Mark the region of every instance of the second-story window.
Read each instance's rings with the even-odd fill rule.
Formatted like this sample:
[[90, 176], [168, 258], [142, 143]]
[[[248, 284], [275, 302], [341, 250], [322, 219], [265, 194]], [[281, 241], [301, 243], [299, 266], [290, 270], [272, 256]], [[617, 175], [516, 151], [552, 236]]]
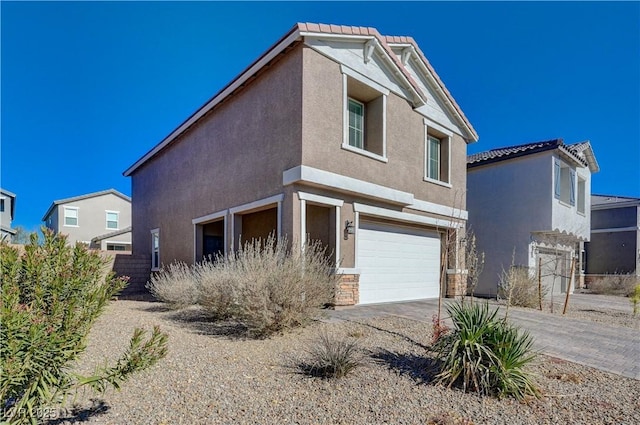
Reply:
[[107, 211], [106, 214], [106, 228], [109, 229], [117, 230], [119, 227], [119, 212]]
[[578, 212], [584, 214], [586, 209], [586, 180], [578, 176], [578, 183], [577, 204], [577, 208]]
[[350, 69], [343, 67], [344, 135], [342, 148], [387, 163], [386, 152], [386, 99], [389, 93], [387, 89]]
[[78, 225], [78, 208], [72, 207], [64, 207], [64, 226], [77, 227]]
[[425, 120], [424, 175], [424, 180], [434, 183], [450, 187], [450, 157], [451, 134], [445, 129], [431, 122]]
[[573, 206], [576, 204], [576, 176], [575, 171], [565, 163], [555, 158], [554, 163], [554, 194], [555, 198], [566, 204]]
[[349, 97], [348, 102], [349, 126], [349, 145], [360, 149], [364, 149], [364, 104]]
[[427, 151], [427, 177], [436, 180], [440, 180], [441, 146], [441, 140], [438, 138], [432, 136], [428, 136]]

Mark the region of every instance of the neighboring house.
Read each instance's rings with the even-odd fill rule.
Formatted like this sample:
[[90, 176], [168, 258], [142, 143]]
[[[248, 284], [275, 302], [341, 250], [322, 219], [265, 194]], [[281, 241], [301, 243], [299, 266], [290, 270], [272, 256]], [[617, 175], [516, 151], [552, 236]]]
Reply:
[[16, 234], [16, 230], [12, 228], [12, 224], [15, 214], [15, 203], [16, 195], [4, 189], [0, 189], [0, 240], [5, 238], [10, 242], [12, 237]]
[[640, 198], [600, 195], [591, 195], [591, 240], [585, 245], [586, 263], [586, 274], [634, 274], [640, 277]]
[[[123, 173], [132, 178], [133, 218], [133, 253], [150, 256], [153, 270], [175, 261], [197, 262], [215, 252], [226, 252], [253, 238], [265, 237], [274, 232], [291, 240], [320, 239], [330, 250], [343, 278], [337, 296], [337, 304], [369, 303], [438, 297], [443, 233], [463, 225], [467, 215], [465, 205], [467, 143], [477, 141], [477, 134], [412, 38], [383, 36], [372, 28], [297, 23], [287, 34], [168, 136]], [[459, 265], [447, 264], [452, 281], [460, 277]]]
[[68, 235], [68, 244], [74, 244], [80, 242], [85, 244], [91, 248], [112, 251], [131, 251], [131, 198], [113, 189], [107, 190], [55, 201], [47, 211], [42, 219], [47, 227], [55, 232]]
[[575, 273], [580, 279], [583, 275], [582, 243], [590, 239], [590, 200], [591, 174], [600, 171], [589, 141], [566, 145], [559, 139], [496, 149], [468, 156], [467, 193], [468, 223], [477, 238], [478, 250], [485, 253], [485, 264], [476, 291], [476, 295], [496, 297], [501, 272], [509, 270], [511, 265], [528, 269], [530, 276], [541, 277], [542, 284], [555, 293], [565, 292], [568, 287], [572, 258], [576, 257]]

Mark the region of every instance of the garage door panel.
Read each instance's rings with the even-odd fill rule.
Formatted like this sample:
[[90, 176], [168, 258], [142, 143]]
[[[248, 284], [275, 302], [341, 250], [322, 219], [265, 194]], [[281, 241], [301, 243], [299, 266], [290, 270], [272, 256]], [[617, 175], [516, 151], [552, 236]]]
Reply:
[[438, 297], [440, 262], [440, 238], [437, 232], [421, 229], [365, 221], [361, 221], [358, 233], [358, 267], [361, 271], [360, 280], [360, 303], [385, 302]]

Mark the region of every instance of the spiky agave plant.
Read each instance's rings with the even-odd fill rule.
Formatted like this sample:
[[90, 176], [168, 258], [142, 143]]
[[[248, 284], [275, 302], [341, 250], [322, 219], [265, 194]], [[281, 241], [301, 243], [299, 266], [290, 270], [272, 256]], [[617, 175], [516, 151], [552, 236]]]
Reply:
[[511, 395], [519, 399], [529, 395], [537, 396], [538, 392], [529, 373], [522, 368], [536, 357], [532, 349], [532, 338], [526, 333], [522, 333], [497, 317], [498, 309], [490, 311], [487, 303], [468, 305], [455, 303], [448, 306], [447, 310], [453, 323], [453, 330], [442, 337], [434, 346], [441, 363], [441, 369], [436, 378], [438, 382], [450, 387], [457, 383], [461, 385], [464, 391], [474, 391], [485, 395], [494, 394], [500, 396]]

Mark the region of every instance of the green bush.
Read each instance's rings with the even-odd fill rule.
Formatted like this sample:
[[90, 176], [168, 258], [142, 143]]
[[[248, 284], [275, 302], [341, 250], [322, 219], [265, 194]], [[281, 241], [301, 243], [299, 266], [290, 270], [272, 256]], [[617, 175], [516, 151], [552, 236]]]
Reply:
[[354, 339], [339, 338], [332, 335], [325, 331], [321, 331], [317, 339], [308, 351], [311, 359], [309, 363], [301, 366], [304, 371], [313, 376], [328, 378], [340, 378], [345, 376], [357, 367], [362, 363], [362, 357], [357, 343]]
[[523, 369], [536, 356], [532, 349], [533, 340], [529, 334], [518, 330], [497, 317], [498, 310], [489, 311], [488, 303], [469, 305], [457, 303], [449, 305], [447, 309], [453, 323], [453, 330], [442, 336], [434, 346], [441, 363], [441, 368], [436, 381], [450, 386], [456, 383], [461, 384], [463, 389], [479, 392], [486, 395], [511, 396], [521, 399], [528, 395], [538, 396], [538, 392], [530, 375]]
[[71, 372], [72, 364], [85, 349], [87, 337], [92, 325], [102, 312], [110, 299], [126, 285], [126, 279], [117, 279], [106, 273], [104, 258], [80, 246], [70, 247], [66, 245], [66, 238], [43, 229], [44, 239], [40, 246], [36, 234], [32, 235], [31, 242], [22, 251], [0, 242], [0, 278], [2, 289], [0, 308], [0, 401], [2, 408], [2, 420], [13, 424], [36, 423], [45, 419], [41, 413], [64, 401], [65, 396], [84, 385], [103, 392], [109, 385], [118, 388], [119, 384], [135, 372], [151, 366], [166, 354], [166, 337], [156, 327], [148, 340], [144, 341], [144, 331], [136, 329], [127, 351], [114, 366], [96, 369], [94, 376], [80, 376]]
[[637, 314], [638, 310], [638, 306], [640, 303], [640, 284], [639, 284], [637, 285], [636, 285], [633, 292], [632, 293], [629, 297], [633, 307], [633, 316], [635, 317]]

